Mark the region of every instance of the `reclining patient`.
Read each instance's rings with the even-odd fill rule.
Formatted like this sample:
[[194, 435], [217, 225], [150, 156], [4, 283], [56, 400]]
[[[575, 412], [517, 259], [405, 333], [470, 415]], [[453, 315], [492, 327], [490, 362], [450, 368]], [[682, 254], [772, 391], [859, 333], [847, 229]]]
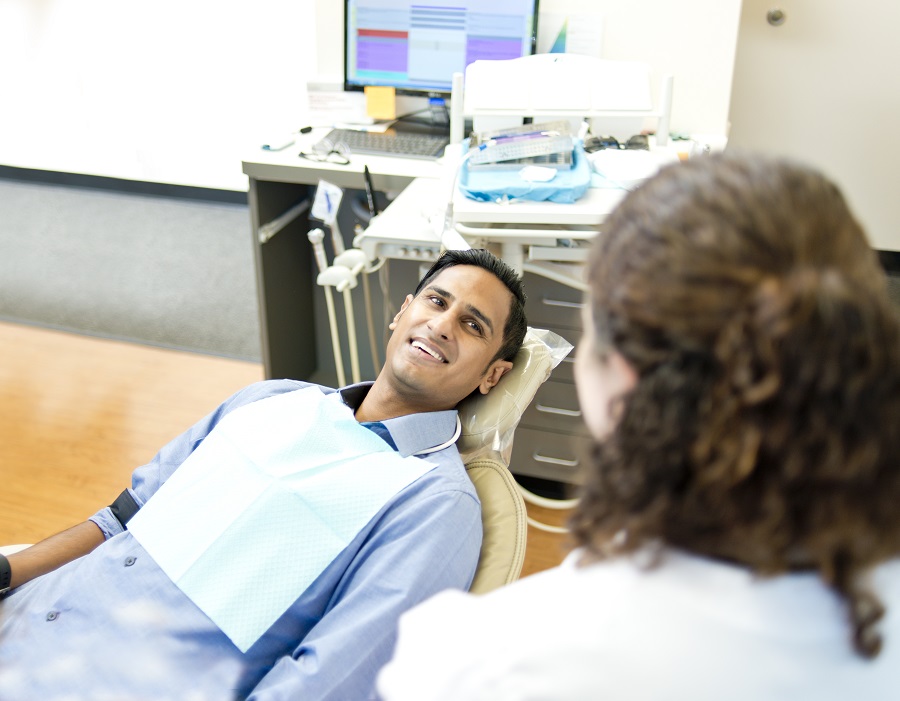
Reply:
[[582, 701], [599, 699], [721, 701], [896, 699], [900, 670], [900, 324], [876, 256], [837, 188], [820, 174], [797, 164], [739, 155], [716, 155], [670, 166], [628, 194], [598, 235], [588, 266], [589, 288], [574, 373], [584, 420], [596, 440], [571, 528], [579, 548], [561, 565], [480, 597], [454, 592], [442, 593], [401, 617], [397, 652], [378, 680], [385, 701]]
[[524, 292], [515, 272], [486, 251], [452, 251], [442, 255], [393, 319], [384, 368], [375, 381], [334, 390], [291, 380], [261, 382], [237, 393], [133, 473], [132, 488], [88, 521], [0, 561], [11, 570], [12, 588], [0, 602], [0, 700], [38, 699], [365, 699], [371, 695], [375, 675], [393, 649], [397, 617], [407, 608], [446, 588], [466, 589], [472, 581], [481, 545], [481, 508], [454, 443], [460, 431], [455, 406], [472, 392], [487, 393], [509, 369], [525, 335]]

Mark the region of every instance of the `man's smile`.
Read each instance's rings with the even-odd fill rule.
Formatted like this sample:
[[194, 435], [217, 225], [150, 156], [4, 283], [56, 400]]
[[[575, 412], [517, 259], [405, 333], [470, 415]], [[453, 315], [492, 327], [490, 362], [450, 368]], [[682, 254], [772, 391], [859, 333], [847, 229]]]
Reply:
[[411, 343], [412, 347], [421, 351], [425, 354], [439, 362], [444, 363], [448, 362], [440, 352], [420, 339], [414, 339]]

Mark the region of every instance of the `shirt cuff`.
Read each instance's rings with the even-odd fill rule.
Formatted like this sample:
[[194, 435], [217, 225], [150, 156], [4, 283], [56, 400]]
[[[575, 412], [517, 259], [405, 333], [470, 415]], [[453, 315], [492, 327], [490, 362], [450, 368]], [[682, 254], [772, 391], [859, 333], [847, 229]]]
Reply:
[[125, 530], [122, 526], [118, 519], [114, 516], [110, 507], [105, 507], [89, 518], [89, 520], [95, 523], [100, 529], [106, 539], [109, 539]]

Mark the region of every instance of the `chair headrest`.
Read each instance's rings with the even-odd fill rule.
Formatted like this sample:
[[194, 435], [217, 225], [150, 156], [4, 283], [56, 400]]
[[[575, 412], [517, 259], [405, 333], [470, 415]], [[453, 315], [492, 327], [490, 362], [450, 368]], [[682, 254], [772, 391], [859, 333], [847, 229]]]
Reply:
[[489, 452], [498, 452], [507, 464], [511, 450], [512, 435], [523, 413], [531, 402], [541, 384], [547, 379], [555, 366], [572, 349], [572, 345], [557, 335], [547, 330], [529, 328], [522, 346], [513, 362], [513, 368], [503, 376], [496, 386], [486, 395], [475, 393], [462, 401], [458, 408], [462, 430], [457, 445], [464, 462]]

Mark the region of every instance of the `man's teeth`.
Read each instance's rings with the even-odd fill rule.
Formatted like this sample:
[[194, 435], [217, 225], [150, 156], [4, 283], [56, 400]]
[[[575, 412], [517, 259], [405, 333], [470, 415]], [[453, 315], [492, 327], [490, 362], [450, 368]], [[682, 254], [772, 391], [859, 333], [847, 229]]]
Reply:
[[424, 351], [439, 361], [444, 362], [444, 358], [433, 350], [428, 347], [422, 343], [418, 341], [413, 341], [412, 345], [416, 348]]

